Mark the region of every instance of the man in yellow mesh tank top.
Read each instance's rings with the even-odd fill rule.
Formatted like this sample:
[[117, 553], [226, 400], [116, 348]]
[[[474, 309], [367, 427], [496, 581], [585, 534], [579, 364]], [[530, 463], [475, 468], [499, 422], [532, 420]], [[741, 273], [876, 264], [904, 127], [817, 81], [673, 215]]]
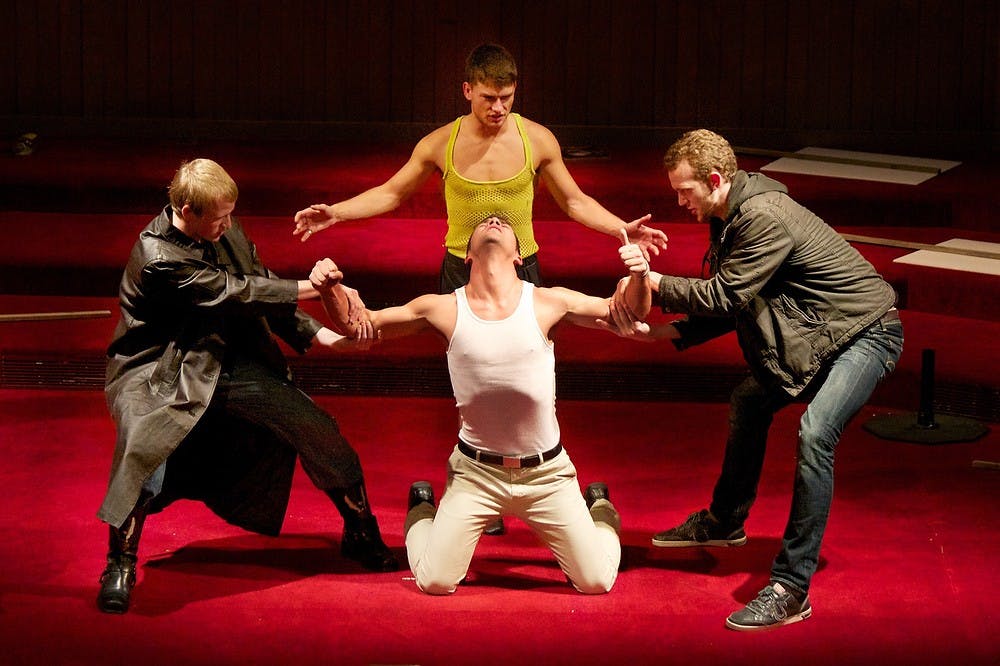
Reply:
[[580, 190], [564, 164], [559, 143], [548, 128], [511, 112], [517, 83], [517, 67], [510, 53], [502, 45], [484, 44], [475, 48], [467, 58], [463, 92], [471, 107], [468, 114], [430, 133], [417, 143], [408, 162], [385, 183], [335, 205], [315, 204], [296, 213], [294, 234], [301, 234], [303, 241], [337, 222], [374, 217], [395, 209], [436, 171], [443, 175], [448, 221], [445, 256], [441, 271], [440, 293], [449, 293], [468, 281], [469, 273], [464, 261], [467, 243], [476, 224], [492, 213], [503, 212], [512, 224], [523, 254], [523, 266], [518, 268], [520, 278], [540, 284], [537, 250], [532, 225], [532, 204], [538, 175], [561, 207], [572, 220], [618, 239], [624, 227], [631, 241], [639, 245], [647, 257], [666, 247], [667, 237], [662, 231], [646, 226], [649, 215], [627, 224]]
[[[306, 241], [314, 234], [338, 222], [373, 217], [394, 210], [436, 171], [442, 174], [448, 219], [445, 254], [440, 273], [440, 293], [448, 294], [469, 281], [469, 269], [465, 262], [467, 244], [476, 225], [488, 216], [502, 211], [513, 227], [524, 263], [517, 267], [518, 277], [542, 287], [532, 222], [532, 206], [536, 182], [540, 176], [562, 210], [573, 220], [618, 239], [624, 227], [631, 242], [638, 244], [646, 258], [666, 247], [667, 237], [662, 231], [646, 226], [649, 214], [627, 224], [581, 190], [564, 164], [558, 141], [548, 128], [511, 112], [517, 83], [517, 67], [511, 54], [501, 45], [483, 44], [475, 48], [467, 58], [463, 94], [470, 103], [470, 113], [431, 132], [417, 143], [408, 162], [385, 183], [333, 205], [315, 204], [296, 213], [294, 233]], [[505, 528], [500, 520], [487, 528], [487, 534], [502, 534]]]

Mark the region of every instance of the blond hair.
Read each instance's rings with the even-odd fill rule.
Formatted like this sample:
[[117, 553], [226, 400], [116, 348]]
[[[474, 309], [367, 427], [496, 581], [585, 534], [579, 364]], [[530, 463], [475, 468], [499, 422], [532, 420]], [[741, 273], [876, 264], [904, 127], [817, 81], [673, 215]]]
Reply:
[[176, 172], [168, 188], [171, 207], [179, 213], [185, 205], [189, 205], [196, 215], [201, 215], [206, 208], [221, 200], [234, 204], [238, 196], [238, 189], [236, 183], [220, 165], [212, 160], [204, 158], [199, 158], [182, 163]]

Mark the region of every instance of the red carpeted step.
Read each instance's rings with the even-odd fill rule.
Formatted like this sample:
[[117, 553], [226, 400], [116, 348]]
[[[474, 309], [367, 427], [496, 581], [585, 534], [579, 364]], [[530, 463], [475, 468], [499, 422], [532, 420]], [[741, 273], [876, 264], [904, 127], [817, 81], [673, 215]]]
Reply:
[[[669, 343], [646, 343], [623, 339], [607, 332], [564, 325], [554, 330], [560, 394], [563, 398], [604, 399], [619, 398], [726, 400], [732, 387], [748, 370], [733, 333], [680, 353]], [[1000, 386], [995, 379], [1000, 357], [995, 341], [1000, 338], [1000, 322], [904, 310], [905, 350], [896, 370], [877, 390], [872, 403], [916, 411], [919, 404], [923, 349], [934, 349], [937, 402], [943, 411], [1000, 421]], [[107, 309], [111, 317], [98, 319], [0, 323], [0, 386], [73, 386], [98, 389], [103, 383], [103, 355], [118, 319], [117, 304], [114, 298], [0, 296], [0, 313], [66, 312]], [[449, 395], [444, 340], [433, 332], [417, 336], [385, 341], [368, 350], [334, 351], [317, 347], [302, 357], [285, 348], [299, 381], [311, 392], [331, 393]], [[306, 311], [323, 320], [322, 306], [315, 301], [304, 304]]]
[[[244, 214], [288, 216], [312, 203], [340, 201], [384, 182], [408, 160], [414, 142], [397, 140], [329, 143], [282, 141], [144, 141], [140, 152], [133, 141], [41, 137], [31, 157], [0, 159], [0, 207], [8, 210], [122, 212], [145, 214], [160, 206], [167, 184], [181, 161], [201, 156], [215, 159], [228, 169], [240, 186], [240, 205]], [[935, 226], [988, 229], [997, 203], [981, 193], [997, 179], [997, 165], [966, 162], [916, 187], [903, 185], [783, 173], [769, 173], [787, 185], [792, 196], [834, 225]], [[657, 221], [681, 221], [684, 216], [666, 182], [661, 166], [665, 145], [608, 145], [605, 159], [569, 160], [566, 166], [584, 191], [627, 220], [651, 212]], [[424, 217], [441, 221], [446, 216], [438, 177], [431, 177], [418, 192], [388, 217]], [[535, 200], [536, 219], [567, 219], [542, 186]], [[753, 171], [762, 168], [771, 159], [739, 154], [740, 168]]]
[[[343, 223], [320, 233], [304, 244], [292, 232], [292, 217], [242, 216], [242, 220], [266, 264], [282, 277], [305, 278], [317, 259], [330, 256], [344, 269], [347, 283], [359, 288], [371, 304], [399, 303], [421, 293], [436, 292], [445, 229], [445, 222], [418, 218], [383, 218]], [[0, 227], [22, 230], [17, 241], [0, 244], [0, 290], [6, 293], [70, 295], [116, 295], [118, 280], [136, 236], [150, 219], [148, 214], [74, 214], [0, 211]], [[547, 284], [564, 286], [599, 295], [610, 294], [622, 270], [617, 254], [618, 240], [589, 230], [574, 222], [539, 219], [535, 223], [543, 279]], [[911, 250], [857, 242], [855, 246], [899, 292], [902, 306], [969, 317], [996, 318], [995, 298], [986, 298], [996, 277], [948, 270], [940, 279], [921, 280], [914, 305], [909, 302], [910, 277], [921, 273], [913, 267], [892, 262]], [[662, 272], [687, 276], [698, 276], [707, 242], [707, 226], [683, 222], [657, 225], [670, 237], [668, 249], [652, 260], [653, 268]], [[959, 235], [972, 240], [997, 241], [996, 233], [945, 227], [890, 228], [854, 226], [837, 229], [843, 233], [923, 243], [937, 243]]]
[[[283, 277], [305, 279], [317, 259], [331, 256], [345, 272], [345, 282], [362, 290], [364, 297], [374, 303], [397, 302], [437, 290], [446, 226], [444, 222], [417, 218], [388, 218], [342, 223], [319, 234], [303, 244], [293, 233], [292, 217], [240, 217], [266, 265]], [[131, 246], [151, 216], [132, 214], [71, 214], [1, 211], [0, 227], [26, 230], [18, 242], [0, 245], [0, 290], [7, 293], [86, 295], [114, 295]], [[536, 235], [543, 249], [539, 257], [545, 282], [610, 295], [623, 271], [617, 252], [619, 241], [572, 222], [540, 220], [536, 224]], [[664, 226], [671, 239], [670, 250], [654, 263], [661, 270], [693, 275], [699, 269], [705, 241], [705, 226], [684, 223]]]

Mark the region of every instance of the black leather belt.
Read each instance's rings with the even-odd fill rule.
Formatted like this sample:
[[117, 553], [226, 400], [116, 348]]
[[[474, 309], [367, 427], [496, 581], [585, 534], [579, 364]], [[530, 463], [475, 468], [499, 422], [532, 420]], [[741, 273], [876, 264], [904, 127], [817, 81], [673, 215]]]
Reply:
[[537, 466], [557, 456], [562, 450], [561, 443], [550, 449], [539, 454], [524, 456], [506, 456], [479, 450], [460, 440], [458, 444], [458, 450], [468, 457], [482, 463], [511, 468], [528, 468]]

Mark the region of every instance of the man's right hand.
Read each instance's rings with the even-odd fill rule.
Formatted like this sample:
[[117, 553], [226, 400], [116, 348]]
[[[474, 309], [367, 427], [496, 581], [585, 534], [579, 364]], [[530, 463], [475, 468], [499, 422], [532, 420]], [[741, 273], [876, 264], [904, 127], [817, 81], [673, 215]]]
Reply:
[[343, 278], [343, 274], [332, 260], [327, 257], [316, 262], [309, 276], [310, 282], [317, 291], [328, 291], [341, 282]]
[[325, 204], [314, 204], [307, 208], [299, 211], [294, 216], [295, 228], [292, 235], [302, 234], [302, 242], [306, 241], [314, 234], [338, 222], [333, 206]]
[[348, 324], [354, 326], [358, 327], [355, 339], [372, 339], [376, 337], [371, 321], [366, 317], [367, 309], [357, 290], [341, 284], [341, 288], [347, 294], [348, 308]]

